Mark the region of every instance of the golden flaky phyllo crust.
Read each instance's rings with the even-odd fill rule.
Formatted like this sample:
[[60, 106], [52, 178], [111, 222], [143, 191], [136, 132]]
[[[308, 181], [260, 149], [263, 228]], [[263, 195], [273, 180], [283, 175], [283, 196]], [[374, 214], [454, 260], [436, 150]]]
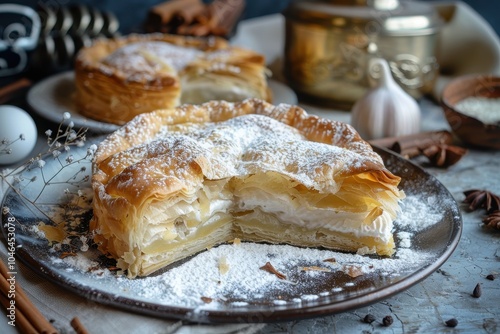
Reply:
[[265, 60], [263, 55], [253, 51], [229, 45], [227, 41], [221, 38], [200, 38], [156, 33], [143, 35], [135, 34], [112, 39], [98, 39], [91, 45], [80, 50], [75, 61], [75, 100], [76, 106], [82, 115], [101, 121], [117, 124], [123, 124], [139, 114], [163, 108], [172, 108], [185, 103], [197, 104], [211, 100], [223, 99], [233, 101], [239, 101], [251, 97], [270, 101], [271, 97], [267, 82]]
[[281, 104], [276, 106], [258, 99], [248, 99], [237, 103], [214, 101], [199, 105], [187, 105], [140, 115], [104, 140], [98, 147], [93, 168], [92, 186], [94, 191], [92, 229], [101, 251], [116, 259], [119, 267], [125, 270], [130, 277], [149, 274], [174, 262], [220, 243], [237, 238], [250, 241], [280, 243], [311, 247], [323, 247], [345, 251], [390, 255], [394, 253], [393, 222], [399, 210], [399, 200], [405, 196], [398, 188], [400, 179], [385, 168], [383, 161], [350, 125], [309, 115], [300, 107]]

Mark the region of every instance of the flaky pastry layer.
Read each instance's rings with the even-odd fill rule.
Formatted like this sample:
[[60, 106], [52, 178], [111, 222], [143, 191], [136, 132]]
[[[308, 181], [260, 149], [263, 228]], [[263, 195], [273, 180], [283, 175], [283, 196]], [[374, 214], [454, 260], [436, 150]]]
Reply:
[[259, 99], [248, 99], [242, 102], [213, 101], [199, 105], [185, 105], [172, 109], [165, 109], [139, 115], [119, 130], [109, 136], [99, 145], [94, 161], [92, 183], [94, 195], [91, 227], [100, 250], [116, 259], [119, 267], [127, 271], [129, 277], [147, 275], [176, 261], [212, 246], [236, 238], [252, 241], [290, 244], [307, 247], [322, 247], [346, 251], [390, 255], [394, 253], [392, 223], [399, 210], [398, 201], [405, 196], [398, 188], [399, 178], [386, 169], [380, 156], [347, 124], [309, 115], [298, 106], [282, 105], [275, 106]]
[[136, 34], [112, 39], [98, 39], [91, 46], [83, 48], [78, 53], [75, 64], [75, 104], [81, 114], [97, 120], [121, 125], [129, 121], [138, 114], [164, 108], [172, 108], [184, 103], [197, 104], [212, 100], [240, 101], [246, 98], [253, 97], [271, 101], [271, 95], [267, 84], [265, 60], [262, 55], [250, 50], [232, 46], [222, 38], [200, 38], [156, 33], [143, 35]]

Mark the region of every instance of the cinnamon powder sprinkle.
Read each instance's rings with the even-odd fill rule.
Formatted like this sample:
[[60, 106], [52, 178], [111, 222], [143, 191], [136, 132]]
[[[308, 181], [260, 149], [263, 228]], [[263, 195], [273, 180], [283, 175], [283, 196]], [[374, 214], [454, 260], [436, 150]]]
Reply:
[[[100, 270], [102, 268], [98, 265], [94, 265], [96, 266], [92, 266], [88, 268], [88, 272], [91, 272]], [[101, 274], [102, 276], [102, 273]]]
[[61, 259], [63, 259], [69, 256], [76, 256], [76, 253], [72, 252], [62, 252], [59, 257]]
[[204, 303], [208, 304], [212, 302], [213, 300], [212, 298], [208, 297], [206, 297], [202, 296], [201, 299]]
[[334, 258], [329, 258], [322, 261], [325, 262], [337, 263], [336, 259]]
[[286, 280], [286, 276], [275, 269], [270, 262], [268, 262], [263, 266], [258, 269], [260, 269], [266, 271], [272, 274], [276, 275], [277, 278], [281, 279]]

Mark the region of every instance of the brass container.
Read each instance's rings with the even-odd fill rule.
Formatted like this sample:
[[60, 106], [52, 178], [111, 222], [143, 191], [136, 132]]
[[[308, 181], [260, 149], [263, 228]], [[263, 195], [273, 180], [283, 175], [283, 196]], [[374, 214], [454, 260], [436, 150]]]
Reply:
[[294, 1], [284, 12], [286, 25], [285, 29], [284, 74], [289, 84], [301, 98], [319, 104], [326, 105], [348, 110], [365, 92], [369, 85], [367, 67], [370, 57], [381, 57], [387, 60], [396, 81], [402, 86], [404, 90], [417, 99], [431, 90], [437, 77], [438, 67], [435, 55], [442, 20], [432, 5], [417, 1], [379, 0], [310, 0], [308, 1]]

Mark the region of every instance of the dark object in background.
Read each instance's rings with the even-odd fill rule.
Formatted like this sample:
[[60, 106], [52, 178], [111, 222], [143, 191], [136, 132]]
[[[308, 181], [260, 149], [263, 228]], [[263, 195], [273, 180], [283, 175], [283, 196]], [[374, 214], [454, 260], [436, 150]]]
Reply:
[[371, 314], [367, 314], [363, 319], [363, 322], [366, 323], [370, 324], [374, 322], [376, 320], [375, 316]]
[[452, 327], [452, 328], [457, 326], [458, 324], [458, 320], [456, 318], [452, 318], [448, 320], [445, 323], [447, 327]]
[[81, 48], [90, 44], [92, 39], [100, 36], [111, 37], [118, 33], [119, 23], [117, 19], [113, 14], [101, 11], [91, 7], [79, 4], [68, 6], [48, 6], [41, 3], [35, 8], [14, 4], [0, 4], [0, 29], [2, 36], [0, 40], [0, 101], [5, 102], [24, 92], [31, 86], [31, 82], [52, 74], [72, 68], [76, 54]]
[[72, 68], [75, 57], [78, 51], [83, 47], [90, 45], [93, 38], [101, 37], [112, 37], [118, 34], [119, 23], [116, 17], [112, 14], [108, 12], [104, 12], [92, 7], [79, 4], [68, 6], [51, 7], [40, 4], [37, 9], [42, 22], [42, 33], [40, 36], [37, 47], [33, 55], [30, 68], [31, 74], [39, 78], [53, 73]]
[[40, 32], [40, 19], [35, 10], [28, 7], [14, 4], [0, 4], [0, 30], [2, 33], [0, 39], [0, 78], [10, 77], [21, 73], [27, 69], [31, 52], [36, 48], [37, 43]]
[[234, 33], [237, 24], [245, 8], [245, 0], [215, 0], [208, 4], [204, 4], [201, 0], [173, 0], [158, 4], [150, 9], [144, 24], [144, 30], [149, 33], [158, 32], [191, 36], [218, 36], [228, 38]]
[[383, 318], [382, 324], [387, 327], [391, 326], [393, 324], [393, 320], [392, 316], [388, 315]]

